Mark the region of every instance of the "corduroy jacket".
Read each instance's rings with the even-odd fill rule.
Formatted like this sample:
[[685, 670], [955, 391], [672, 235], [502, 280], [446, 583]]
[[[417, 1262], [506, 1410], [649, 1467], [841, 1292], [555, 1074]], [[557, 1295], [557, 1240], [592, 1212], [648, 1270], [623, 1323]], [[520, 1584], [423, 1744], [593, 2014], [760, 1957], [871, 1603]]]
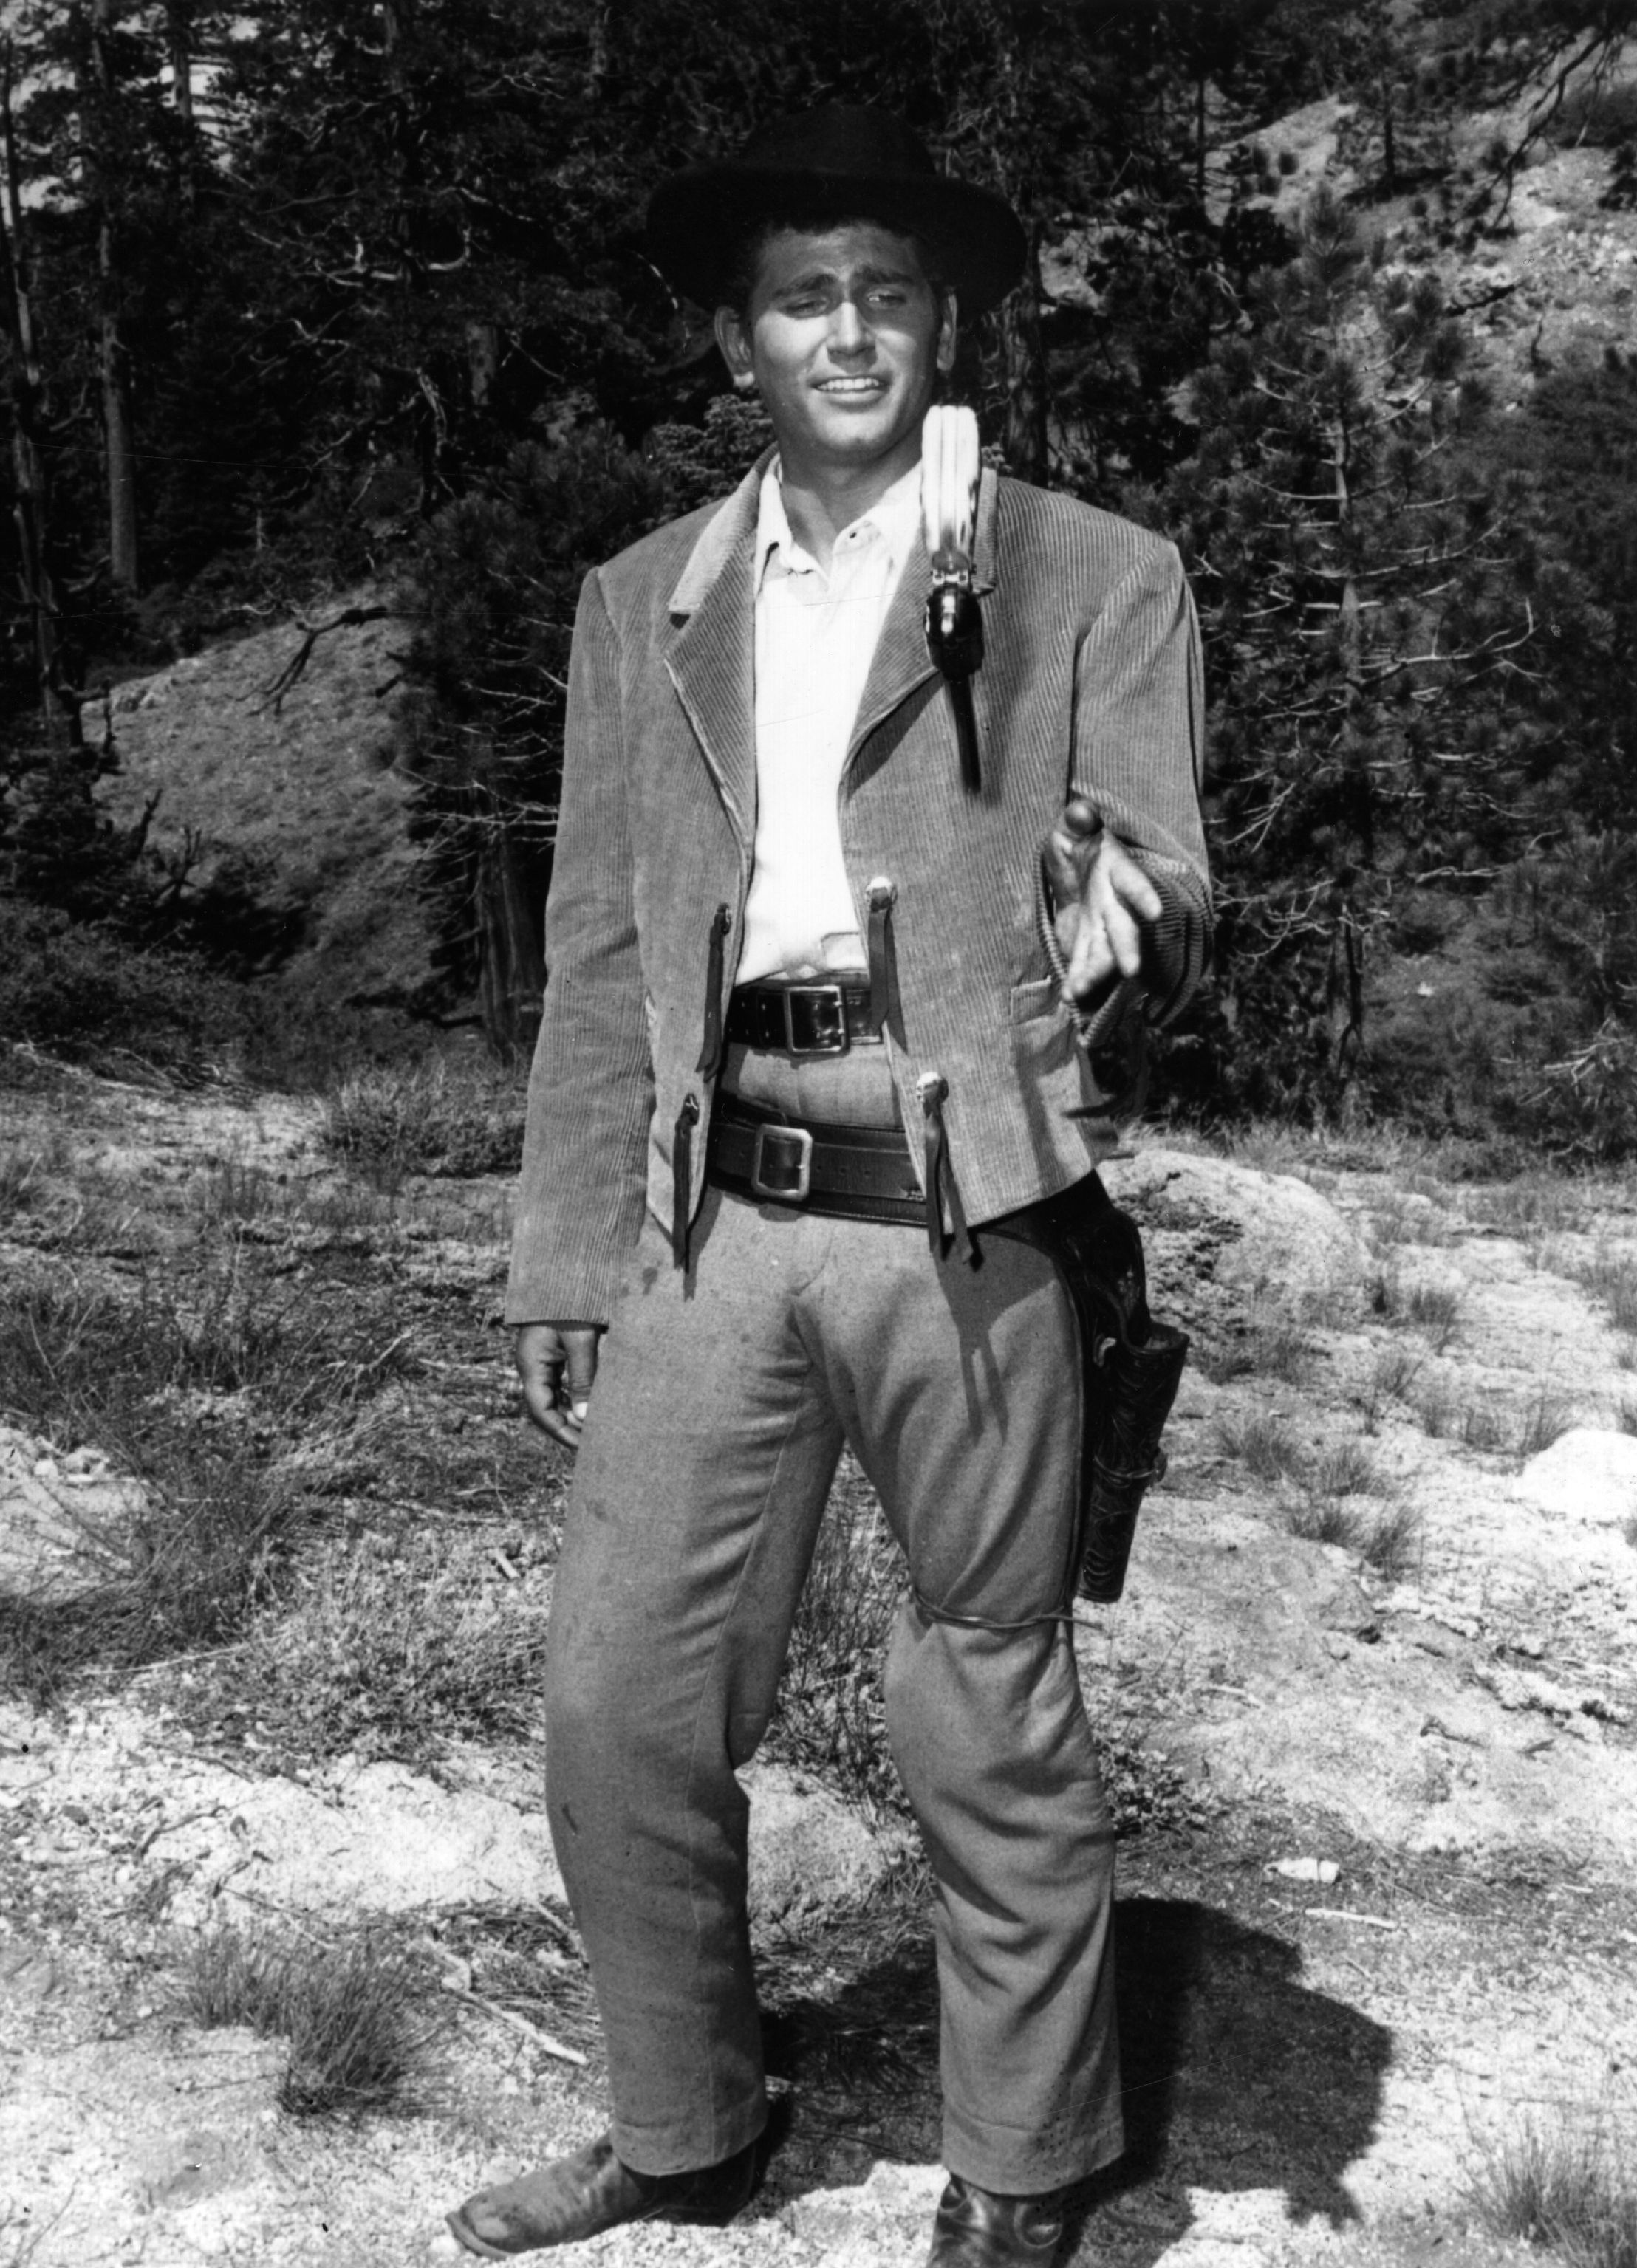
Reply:
[[[1113, 1145], [1125, 1074], [1105, 1042], [1137, 1008], [1153, 1022], [1175, 1015], [1198, 981], [1208, 952], [1210, 909], [1201, 818], [1202, 688], [1197, 622], [1175, 547], [1125, 519], [986, 472], [980, 492], [974, 565], [983, 598], [986, 656], [974, 683], [982, 762], [982, 793], [962, 791], [953, 715], [922, 633], [929, 563], [918, 538], [889, 609], [855, 724], [838, 792], [844, 853], [864, 934], [873, 908], [889, 925], [896, 995], [886, 1035], [906, 1126], [918, 1127], [921, 1075], [940, 1074], [949, 1168], [968, 1223], [975, 1226], [1077, 1181]], [[549, 980], [533, 1073], [506, 1309], [508, 1322], [605, 1322], [645, 1205], [666, 1227], [699, 1204], [722, 1019], [738, 958], [756, 824], [752, 613], [759, 464], [733, 495], [646, 537], [586, 579], [572, 644], [559, 829], [545, 931]], [[1087, 1023], [1063, 1004], [1041, 935], [1041, 846], [1073, 792], [1087, 797], [1152, 879], [1165, 910], [1145, 940], [1144, 968]], [[686, 1198], [673, 1188], [673, 1156], [689, 1163]]]

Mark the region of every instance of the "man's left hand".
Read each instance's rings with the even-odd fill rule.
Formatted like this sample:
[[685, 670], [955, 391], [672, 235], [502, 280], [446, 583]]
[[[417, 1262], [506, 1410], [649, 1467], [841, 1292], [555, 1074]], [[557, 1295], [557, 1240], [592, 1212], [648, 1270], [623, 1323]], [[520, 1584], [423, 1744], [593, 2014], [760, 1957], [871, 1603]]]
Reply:
[[1054, 927], [1066, 967], [1064, 996], [1071, 1005], [1091, 1008], [1119, 976], [1136, 977], [1141, 969], [1141, 924], [1159, 919], [1162, 905], [1154, 887], [1132, 858], [1102, 826], [1094, 807], [1082, 798], [1070, 799], [1045, 844], [1045, 868], [1055, 902]]

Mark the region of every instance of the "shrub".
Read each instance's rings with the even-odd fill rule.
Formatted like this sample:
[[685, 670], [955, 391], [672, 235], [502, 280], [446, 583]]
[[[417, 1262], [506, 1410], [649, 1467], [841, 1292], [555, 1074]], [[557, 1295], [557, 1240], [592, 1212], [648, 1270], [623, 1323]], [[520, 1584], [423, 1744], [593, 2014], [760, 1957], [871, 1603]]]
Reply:
[[97, 923], [76, 923], [61, 910], [0, 899], [0, 1039], [49, 1050], [70, 1060], [94, 1060], [113, 1050], [163, 1066], [188, 1062], [231, 1042], [244, 1021], [240, 990], [186, 954], [156, 947], [140, 949], [114, 929]]

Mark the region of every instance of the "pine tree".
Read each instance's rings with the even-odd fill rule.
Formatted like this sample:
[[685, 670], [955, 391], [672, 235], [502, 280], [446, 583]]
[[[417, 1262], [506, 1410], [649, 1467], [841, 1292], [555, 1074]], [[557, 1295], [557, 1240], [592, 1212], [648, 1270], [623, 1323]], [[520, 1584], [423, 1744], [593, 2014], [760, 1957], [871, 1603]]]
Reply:
[[1485, 480], [1459, 448], [1486, 408], [1481, 388], [1464, 373], [1462, 342], [1431, 277], [1387, 267], [1346, 207], [1322, 193], [1305, 214], [1297, 260], [1258, 282], [1243, 329], [1220, 342], [1191, 389], [1200, 446], [1173, 479], [1159, 509], [1192, 568], [1214, 675], [1213, 752], [1222, 960], [1218, 1012], [1234, 1034], [1219, 1041], [1223, 1079], [1265, 1104], [1336, 1102], [1357, 1076], [1365, 1043], [1365, 960], [1397, 895], [1429, 877], [1476, 884], [1505, 849], [1520, 815], [1513, 792], [1539, 740], [1540, 716], [1527, 673], [1537, 655], [1528, 590], [1538, 573], [1523, 491]]

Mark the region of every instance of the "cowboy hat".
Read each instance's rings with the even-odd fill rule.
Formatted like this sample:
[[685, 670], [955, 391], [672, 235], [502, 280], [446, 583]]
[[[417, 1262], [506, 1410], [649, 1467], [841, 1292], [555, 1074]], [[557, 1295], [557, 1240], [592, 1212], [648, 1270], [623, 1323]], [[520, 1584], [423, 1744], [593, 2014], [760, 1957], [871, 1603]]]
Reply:
[[734, 158], [685, 168], [659, 184], [646, 210], [648, 239], [653, 261], [675, 289], [706, 307], [720, 304], [745, 238], [764, 222], [820, 229], [844, 221], [870, 219], [923, 239], [932, 256], [938, 280], [955, 289], [962, 315], [977, 315], [995, 305], [1016, 279], [1025, 259], [1026, 239], [1018, 217], [999, 195], [940, 173], [925, 146], [903, 122], [884, 109], [831, 105], [773, 122], [755, 135]]

